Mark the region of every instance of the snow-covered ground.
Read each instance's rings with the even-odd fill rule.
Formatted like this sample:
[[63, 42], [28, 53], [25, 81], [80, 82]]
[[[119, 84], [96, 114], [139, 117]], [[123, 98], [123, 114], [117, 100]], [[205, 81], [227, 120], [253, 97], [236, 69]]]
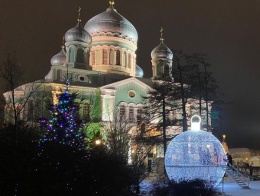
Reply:
[[218, 187], [219, 192], [221, 192], [224, 194], [222, 195], [231, 196], [260, 196], [260, 181], [250, 181], [249, 184], [250, 189], [244, 189], [239, 187], [233, 180], [226, 178], [225, 178], [224, 182], [219, 184]]
[[[218, 191], [224, 196], [260, 196], [260, 181], [250, 181], [249, 184], [250, 189], [245, 189], [241, 188], [238, 184], [231, 179], [227, 177], [227, 178], [225, 177], [224, 181], [220, 183], [217, 187]], [[150, 182], [143, 182], [139, 185], [141, 185], [141, 190], [144, 194], [144, 192], [149, 192], [149, 189], [151, 189], [152, 185]]]

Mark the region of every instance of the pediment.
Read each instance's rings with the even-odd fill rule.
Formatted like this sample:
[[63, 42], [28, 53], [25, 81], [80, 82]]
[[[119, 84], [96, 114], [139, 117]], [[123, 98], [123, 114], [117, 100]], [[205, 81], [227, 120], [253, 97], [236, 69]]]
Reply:
[[131, 78], [125, 79], [120, 81], [109, 84], [101, 87], [100, 89], [103, 90], [115, 90], [115, 91], [122, 88], [129, 86], [130, 84], [136, 86], [140, 88], [144, 91], [148, 92], [149, 91], [153, 89], [148, 85], [137, 79], [133, 77]]

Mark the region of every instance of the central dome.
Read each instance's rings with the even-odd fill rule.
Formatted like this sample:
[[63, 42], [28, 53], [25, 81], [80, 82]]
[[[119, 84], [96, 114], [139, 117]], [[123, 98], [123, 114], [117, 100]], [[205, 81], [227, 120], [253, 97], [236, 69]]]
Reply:
[[86, 31], [90, 33], [93, 37], [94, 36], [96, 35], [94, 34], [101, 35], [105, 33], [111, 33], [115, 34], [110, 36], [120, 37], [136, 43], [138, 39], [138, 34], [134, 26], [125, 18], [121, 15], [112, 7], [111, 7], [106, 10], [106, 11], [99, 14], [93, 17], [86, 23], [84, 27]]

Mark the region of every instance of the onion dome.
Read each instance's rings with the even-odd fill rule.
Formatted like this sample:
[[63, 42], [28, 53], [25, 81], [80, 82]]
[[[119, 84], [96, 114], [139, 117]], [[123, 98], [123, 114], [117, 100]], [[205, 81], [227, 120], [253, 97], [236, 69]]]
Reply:
[[66, 64], [66, 54], [63, 47], [62, 47], [61, 51], [57, 54], [52, 57], [51, 60], [51, 65], [55, 66], [56, 65], [62, 65]]
[[163, 39], [164, 41], [162, 34], [163, 30], [161, 27], [161, 36], [160, 41], [161, 41], [159, 45], [152, 50], [151, 54], [151, 58], [154, 59], [167, 59], [172, 60], [173, 58], [173, 54], [171, 50], [164, 44]]
[[80, 21], [79, 19], [77, 25], [69, 30], [65, 33], [65, 41], [68, 42], [73, 41], [77, 41], [86, 42], [87, 44], [91, 44], [92, 40], [92, 38], [90, 34], [83, 28], [80, 22]]
[[173, 54], [171, 50], [166, 46], [165, 45], [162, 40], [161, 42], [157, 47], [152, 50], [151, 55], [152, 59], [168, 59], [172, 60], [173, 56]]
[[137, 65], [136, 66], [136, 72], [135, 77], [141, 77], [142, 78], [144, 74], [143, 70], [142, 69], [142, 68]]
[[110, 0], [110, 6], [106, 11], [99, 14], [93, 17], [86, 23], [84, 27], [86, 31], [88, 31], [92, 36], [99, 35], [107, 35], [124, 38], [133, 42], [136, 43], [138, 39], [138, 34], [135, 28], [128, 20], [118, 13], [116, 9], [115, 10], [113, 6], [114, 2]]

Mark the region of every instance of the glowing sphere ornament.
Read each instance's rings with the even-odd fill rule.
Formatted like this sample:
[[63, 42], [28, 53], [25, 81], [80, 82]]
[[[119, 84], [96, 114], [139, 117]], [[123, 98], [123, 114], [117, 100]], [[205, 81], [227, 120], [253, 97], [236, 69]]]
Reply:
[[191, 130], [182, 133], [174, 138], [170, 143], [167, 148], [165, 156], [165, 165], [167, 174], [170, 180], [178, 182], [187, 180], [191, 180], [200, 179], [205, 181], [216, 187], [222, 179], [226, 170], [227, 160], [225, 152], [219, 140], [214, 136], [210, 133], [200, 130], [200, 124], [201, 118], [196, 115], [191, 118]]

